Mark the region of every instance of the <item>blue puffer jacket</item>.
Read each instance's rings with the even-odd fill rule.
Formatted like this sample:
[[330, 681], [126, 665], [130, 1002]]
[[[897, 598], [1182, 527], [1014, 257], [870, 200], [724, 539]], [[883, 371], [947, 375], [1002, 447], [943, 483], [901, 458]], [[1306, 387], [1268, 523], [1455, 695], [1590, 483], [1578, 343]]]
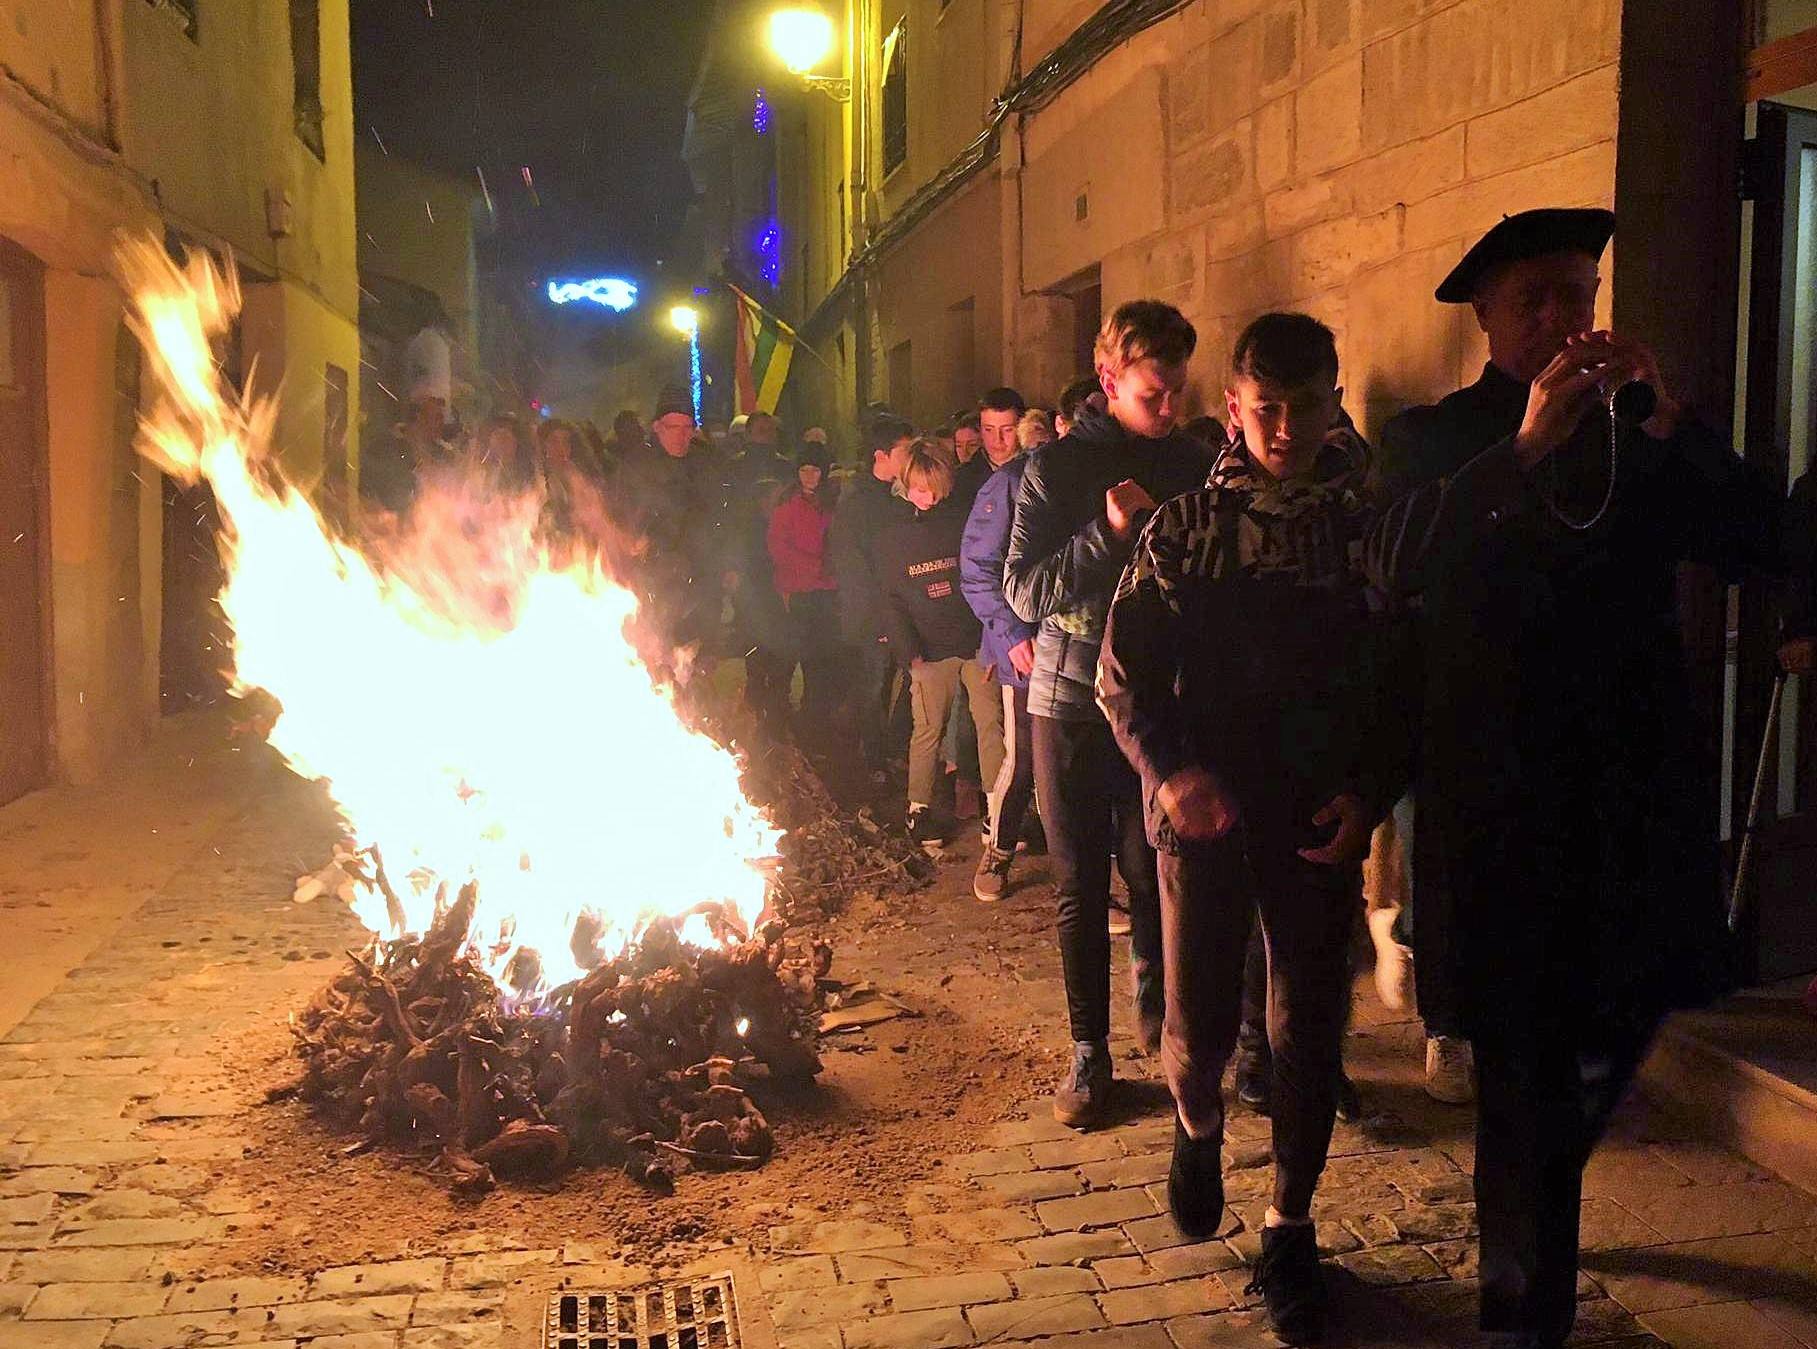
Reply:
[[1098, 414], [1082, 419], [1068, 435], [1028, 455], [1005, 560], [1004, 594], [1017, 617], [1040, 624], [1029, 697], [1030, 714], [1068, 721], [1090, 721], [1102, 716], [1095, 699], [1094, 682], [1106, 617], [1123, 568], [1134, 550], [1137, 534], [1121, 540], [1112, 533], [1106, 513], [1105, 492], [1126, 478], [1137, 482], [1157, 504], [1202, 486], [1212, 463], [1208, 446], [1178, 432], [1156, 440], [1132, 435], [1108, 415]]
[[1037, 635], [1037, 626], [1018, 617], [1003, 594], [1004, 564], [1014, 517], [1015, 503], [1027, 464], [1026, 456], [1018, 455], [993, 472], [978, 490], [963, 535], [960, 559], [961, 590], [984, 627], [978, 660], [994, 670], [999, 683], [1020, 689], [1028, 688], [1028, 679], [1016, 671], [1007, 657], [1010, 648]]

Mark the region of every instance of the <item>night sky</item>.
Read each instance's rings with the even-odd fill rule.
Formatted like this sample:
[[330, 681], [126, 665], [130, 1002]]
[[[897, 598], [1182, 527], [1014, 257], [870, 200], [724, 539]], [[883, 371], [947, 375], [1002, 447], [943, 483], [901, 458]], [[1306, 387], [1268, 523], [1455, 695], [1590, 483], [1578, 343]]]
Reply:
[[[619, 267], [643, 273], [662, 257], [681, 227], [693, 191], [680, 155], [687, 103], [714, 7], [710, 0], [352, 0], [356, 136], [381, 138], [386, 149], [475, 183], [480, 169], [497, 213], [497, 233], [488, 251], [502, 268], [542, 275]], [[536, 199], [522, 177], [530, 169]]]

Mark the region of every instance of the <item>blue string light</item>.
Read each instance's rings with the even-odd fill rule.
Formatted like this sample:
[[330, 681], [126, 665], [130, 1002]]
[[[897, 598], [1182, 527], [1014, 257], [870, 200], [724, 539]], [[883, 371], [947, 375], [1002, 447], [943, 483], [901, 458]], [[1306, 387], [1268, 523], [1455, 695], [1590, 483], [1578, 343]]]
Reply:
[[690, 332], [690, 385], [695, 423], [698, 427], [702, 421], [703, 399], [703, 375], [698, 325]]
[[759, 264], [759, 274], [773, 287], [779, 283], [782, 262], [781, 255], [781, 230], [777, 218], [772, 214], [763, 224], [756, 237], [755, 251]]
[[752, 130], [759, 135], [765, 135], [770, 131], [771, 111], [764, 90], [759, 87], [756, 92], [752, 117]]

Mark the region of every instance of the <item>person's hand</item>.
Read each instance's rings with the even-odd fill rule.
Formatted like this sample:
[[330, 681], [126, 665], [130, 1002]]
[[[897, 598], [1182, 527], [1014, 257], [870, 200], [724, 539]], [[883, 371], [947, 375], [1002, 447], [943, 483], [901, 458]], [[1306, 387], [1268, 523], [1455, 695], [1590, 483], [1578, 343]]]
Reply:
[[909, 661], [909, 666], [911, 677], [917, 676], [924, 668], [927, 662], [921, 656], [912, 656]]
[[1113, 534], [1120, 539], [1127, 538], [1139, 524], [1139, 517], [1144, 513], [1152, 513], [1157, 504], [1141, 485], [1130, 479], [1125, 479], [1106, 491], [1106, 512]]
[[1209, 771], [1197, 766], [1179, 770], [1162, 783], [1157, 792], [1157, 800], [1179, 838], [1189, 842], [1209, 842], [1225, 837], [1238, 822], [1240, 812], [1236, 803]]
[[740, 587], [741, 577], [739, 572], [727, 569], [722, 575], [723, 587], [728, 591], [735, 591]]
[[1788, 640], [1780, 646], [1777, 655], [1782, 670], [1788, 674], [1810, 675], [1817, 666], [1817, 639], [1807, 637]]
[[1655, 413], [1642, 425], [1643, 432], [1656, 439], [1668, 439], [1675, 431], [1683, 409], [1666, 387], [1656, 355], [1646, 343], [1605, 330], [1600, 330], [1567, 339], [1565, 351], [1580, 350], [1595, 359], [1609, 361], [1601, 390], [1604, 396], [1610, 395], [1619, 384], [1632, 380], [1648, 384], [1653, 389], [1656, 399]]
[[1605, 347], [1594, 348], [1574, 337], [1531, 383], [1526, 411], [1514, 442], [1515, 455], [1523, 467], [1532, 468], [1570, 439], [1585, 414], [1600, 401], [1601, 387], [1611, 376]]
[[1342, 793], [1331, 800], [1313, 816], [1312, 823], [1321, 829], [1336, 822], [1337, 830], [1325, 844], [1298, 850], [1299, 857], [1315, 864], [1333, 866], [1360, 861], [1368, 852], [1373, 829], [1367, 810], [1360, 798], [1351, 793]]
[[1027, 678], [1032, 674], [1035, 660], [1035, 644], [1033, 639], [1025, 639], [1008, 648], [1007, 657], [1012, 668], [1020, 677]]

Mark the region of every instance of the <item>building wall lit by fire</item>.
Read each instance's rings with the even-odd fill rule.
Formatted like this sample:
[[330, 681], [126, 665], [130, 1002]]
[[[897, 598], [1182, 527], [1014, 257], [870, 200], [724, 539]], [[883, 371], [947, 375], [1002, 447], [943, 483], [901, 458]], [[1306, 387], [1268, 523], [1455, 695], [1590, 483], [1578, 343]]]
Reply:
[[286, 5], [229, 5], [163, 0], [155, 4], [21, 6], [0, 36], [0, 328], [0, 573], [0, 603], [9, 640], [0, 644], [0, 801], [52, 779], [88, 780], [144, 740], [161, 711], [179, 711], [217, 679], [221, 658], [208, 605], [214, 574], [209, 503], [180, 493], [138, 462], [131, 447], [139, 400], [139, 360], [112, 274], [113, 242], [120, 231], [162, 238], [173, 248], [206, 248], [240, 266], [247, 306], [235, 349], [221, 353], [230, 371], [285, 378], [278, 444], [293, 477], [332, 493], [345, 489], [359, 405], [351, 93], [346, 0], [306, 0]]
[[[1681, 20], [1614, 0], [1585, 5], [1556, 0], [1198, 0], [1194, 3], [1105, 4], [1087, 0], [847, 0], [822, 8], [837, 21], [838, 49], [817, 73], [851, 79], [849, 103], [775, 73], [778, 97], [799, 114], [783, 124], [783, 233], [793, 244], [782, 285], [792, 315], [841, 372], [842, 390], [807, 391], [844, 409], [878, 399], [929, 422], [1003, 379], [1043, 402], [1089, 366], [1089, 338], [1102, 314], [1129, 297], [1160, 296], [1182, 307], [1202, 335], [1192, 380], [1200, 406], [1217, 411], [1226, 349], [1243, 322], [1269, 307], [1307, 308], [1337, 329], [1352, 410], [1370, 431], [1406, 403], [1436, 397], [1472, 377], [1484, 351], [1468, 314], [1432, 303], [1432, 287], [1482, 229], [1504, 214], [1541, 204], [1616, 204], [1626, 215], [1662, 206], [1661, 190], [1721, 195], [1668, 165], [1650, 109], [1646, 62]], [[1604, 312], [1651, 268], [1623, 269], [1621, 247]], [[1730, 230], [1704, 212], [1693, 233]], [[1617, 155], [1634, 176], [1624, 197]], [[1710, 89], [1685, 94], [1707, 107]]]

